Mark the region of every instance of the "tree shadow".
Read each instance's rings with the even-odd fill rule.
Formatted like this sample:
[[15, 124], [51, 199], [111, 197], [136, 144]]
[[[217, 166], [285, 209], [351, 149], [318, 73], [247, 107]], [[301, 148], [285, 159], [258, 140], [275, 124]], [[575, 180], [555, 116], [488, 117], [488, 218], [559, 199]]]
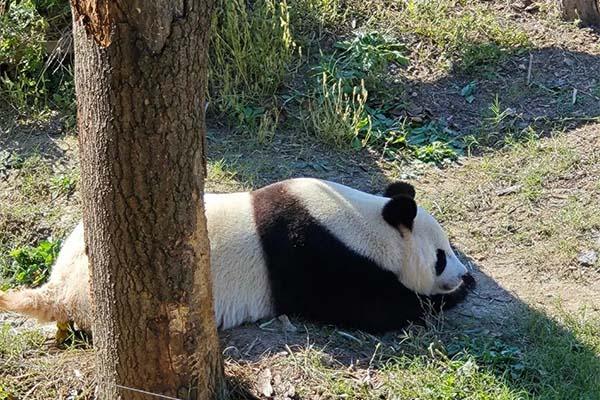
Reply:
[[[286, 358], [308, 360], [310, 351], [317, 352], [322, 367], [333, 375], [339, 375], [351, 370], [357, 375], [383, 372], [400, 359], [412, 361], [426, 359], [432, 362], [441, 361], [464, 365], [476, 365], [476, 370], [482, 369], [493, 376], [495, 381], [514, 392], [529, 397], [543, 396], [551, 392], [562, 398], [593, 398], [598, 393], [594, 387], [600, 388], [600, 374], [595, 378], [586, 374], [600, 371], [600, 357], [594, 348], [580, 338], [569, 324], [530, 306], [504, 288], [470, 262], [478, 286], [460, 306], [446, 313], [442, 318], [432, 318], [426, 326], [413, 326], [402, 332], [391, 332], [381, 336], [375, 336], [358, 331], [337, 329], [331, 326], [318, 326], [299, 319], [291, 318], [296, 331], [290, 331], [278, 320], [246, 325], [221, 332], [222, 350], [228, 365], [242, 366], [247, 371], [242, 386], [252, 395], [264, 398], [257, 389], [257, 374], [267, 369], [291, 384], [312, 385], [310, 375], [306, 382], [294, 382], [294, 371], [280, 361]], [[463, 369], [456, 374], [466, 373]]]
[[358, 151], [347, 149], [332, 148], [317, 139], [298, 134], [285, 135], [281, 133], [275, 136], [271, 141], [260, 143], [256, 139], [243, 134], [237, 134], [219, 129], [213, 128], [208, 130], [207, 137], [208, 158], [213, 162], [222, 160], [236, 183], [234, 188], [207, 181], [207, 191], [225, 192], [239, 189], [239, 185], [245, 186], [249, 189], [256, 188], [278, 181], [295, 177], [312, 177], [334, 181], [366, 192], [383, 191], [388, 181], [380, 166], [381, 156], [366, 149]]
[[[8, 117], [14, 116], [14, 113], [6, 112], [7, 119], [0, 118], [0, 153], [23, 159], [36, 155], [42, 155], [44, 159], [53, 162], [59, 161], [66, 158], [66, 151], [57, 143], [67, 133], [60, 115], [54, 114], [43, 120], [8, 120]], [[2, 160], [0, 157], [0, 168]], [[4, 110], [0, 109], [3, 114]]]
[[600, 121], [600, 67], [600, 55], [568, 50], [557, 47], [519, 49], [499, 64], [468, 68], [470, 72], [464, 72], [464, 67], [460, 62], [444, 77], [434, 81], [408, 81], [401, 82], [406, 91], [407, 112], [409, 116], [428, 119], [441, 119], [462, 136], [473, 135], [474, 139], [488, 145], [502, 146], [507, 136], [518, 138], [533, 131], [542, 136], [548, 135], [555, 131], [569, 131], [587, 123]]

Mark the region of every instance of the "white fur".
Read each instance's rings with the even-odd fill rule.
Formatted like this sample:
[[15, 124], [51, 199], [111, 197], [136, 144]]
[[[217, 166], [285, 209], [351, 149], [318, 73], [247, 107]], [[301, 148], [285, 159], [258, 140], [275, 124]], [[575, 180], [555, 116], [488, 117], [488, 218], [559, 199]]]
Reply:
[[58, 257], [52, 269], [51, 275], [47, 283], [38, 289], [27, 289], [0, 294], [0, 310], [4, 309], [31, 315], [44, 322], [55, 321], [66, 323], [70, 320], [76, 321], [78, 326], [84, 329], [91, 329], [91, 306], [88, 288], [88, 261], [85, 251], [83, 232], [83, 224], [79, 223], [63, 244]]
[[263, 255], [260, 241], [255, 228], [251, 197], [249, 193], [234, 193], [230, 194], [205, 194], [205, 201], [208, 229], [210, 239], [214, 305], [217, 325], [224, 330], [247, 321], [254, 321], [272, 314], [274, 310], [272, 302], [267, 270]]
[[[435, 219], [420, 207], [412, 231], [402, 228], [402, 232], [386, 223], [381, 214], [382, 208], [389, 199], [365, 193], [335, 183], [307, 178], [286, 181], [287, 190], [299, 199], [310, 214], [353, 250], [395, 273], [404, 285], [422, 294], [442, 293], [458, 286], [466, 269], [455, 256], [443, 231]], [[226, 194], [205, 194], [205, 205], [210, 243], [215, 315], [219, 328], [224, 329], [272, 315], [274, 311], [267, 270], [259, 237], [257, 233], [250, 192]], [[73, 319], [81, 329], [91, 329], [91, 307], [88, 277], [88, 260], [86, 256], [82, 224], [80, 223], [66, 240], [47, 283], [39, 289], [28, 289], [0, 294], [0, 308], [25, 313], [46, 321], [55, 320], [63, 323]], [[442, 276], [435, 277], [436, 249], [445, 249], [449, 261]]]
[[[412, 231], [402, 227], [393, 227], [384, 220], [381, 212], [384, 206], [390, 199], [362, 192], [337, 183], [307, 178], [289, 180], [288, 190], [300, 199], [311, 215], [354, 251], [373, 260], [382, 267], [395, 273], [403, 284], [416, 292], [427, 295], [449, 292], [459, 286], [467, 270], [454, 254], [447, 237], [440, 225], [428, 212], [419, 207]], [[438, 248], [446, 251], [448, 264], [444, 272], [437, 278], [435, 272], [436, 252]], [[449, 285], [452, 290], [442, 288]]]

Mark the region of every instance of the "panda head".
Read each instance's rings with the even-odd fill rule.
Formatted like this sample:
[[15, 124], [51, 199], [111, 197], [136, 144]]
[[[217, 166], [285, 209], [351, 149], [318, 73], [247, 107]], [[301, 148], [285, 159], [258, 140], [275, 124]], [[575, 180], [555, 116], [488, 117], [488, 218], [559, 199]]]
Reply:
[[398, 273], [400, 281], [409, 288], [425, 295], [447, 294], [455, 291], [472, 280], [465, 265], [458, 259], [451, 247], [447, 236], [441, 226], [432, 215], [422, 208], [418, 207], [415, 201], [415, 190], [411, 185], [403, 182], [397, 182], [389, 186], [386, 190], [384, 196], [390, 199], [385, 203], [382, 212], [382, 216], [387, 223], [399, 231], [404, 246], [402, 268]]

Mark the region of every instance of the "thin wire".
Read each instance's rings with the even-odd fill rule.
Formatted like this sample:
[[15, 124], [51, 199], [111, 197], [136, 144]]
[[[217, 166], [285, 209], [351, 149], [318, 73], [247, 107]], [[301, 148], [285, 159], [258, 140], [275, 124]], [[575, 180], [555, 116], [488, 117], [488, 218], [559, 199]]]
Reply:
[[164, 395], [150, 392], [139, 389], [134, 388], [120, 385], [116, 383], [116, 387], [123, 389], [141, 393], [161, 398], [172, 400], [181, 400], [181, 399]]

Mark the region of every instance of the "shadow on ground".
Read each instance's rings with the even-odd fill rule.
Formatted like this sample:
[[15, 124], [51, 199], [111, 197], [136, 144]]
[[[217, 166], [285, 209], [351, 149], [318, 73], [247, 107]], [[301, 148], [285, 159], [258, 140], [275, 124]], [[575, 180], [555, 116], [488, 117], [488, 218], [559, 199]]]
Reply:
[[364, 149], [360, 151], [333, 149], [328, 145], [300, 134], [293, 134], [293, 136], [278, 135], [270, 142], [261, 144], [254, 139], [241, 134], [232, 134], [224, 130], [210, 129], [207, 135], [207, 145], [209, 158], [212, 162], [223, 161], [225, 170], [231, 171], [232, 179], [228, 185], [227, 180], [206, 181], [206, 191], [223, 192], [238, 191], [240, 186], [248, 189], [257, 188], [281, 180], [296, 177], [312, 177], [334, 181], [369, 193], [382, 192], [389, 181], [382, 170], [381, 157], [377, 154]]
[[28, 121], [12, 120], [8, 120], [9, 117], [17, 115], [13, 112], [0, 109], [0, 113], [4, 114], [7, 118], [0, 118], [0, 152], [6, 152], [17, 155], [21, 158], [25, 158], [35, 155], [42, 155], [46, 160], [54, 162], [59, 161], [65, 157], [65, 150], [58, 145], [57, 140], [63, 138], [66, 130], [59, 114], [55, 113], [45, 120]]
[[[442, 119], [462, 134], [473, 134], [476, 139], [484, 141], [491, 135], [492, 142], [501, 140], [505, 135], [517, 135], [530, 127], [543, 135], [553, 131], [572, 130], [584, 124], [600, 120], [600, 55], [568, 50], [557, 47], [532, 49], [523, 49], [496, 66], [483, 66], [471, 69], [469, 73], [461, 72], [460, 65], [446, 76], [433, 82], [405, 81], [398, 90], [406, 90], [409, 116], [421, 118]], [[471, 84], [471, 92], [464, 89]]]
[[[265, 373], [268, 369], [267, 381], [273, 383], [273, 398], [310, 398], [310, 396], [288, 397], [284, 392], [295, 385], [311, 392], [311, 385], [320, 385], [318, 375], [323, 373], [349, 375], [358, 379], [389, 369], [391, 364], [398, 363], [402, 365], [426, 357], [432, 362], [466, 361], [471, 360], [494, 376], [495, 380], [515, 393], [519, 393], [526, 398], [544, 396], [556, 390], [558, 398], [595, 398], [600, 387], [600, 377], [587, 376], [580, 367], [585, 364], [586, 370], [600, 372], [600, 358], [595, 349], [584, 343], [566, 326], [543, 312], [532, 308], [475, 267], [473, 271], [478, 285], [467, 301], [454, 310], [447, 312], [443, 319], [433, 319], [428, 327], [412, 326], [404, 332], [394, 332], [378, 337], [358, 331], [342, 331], [330, 326], [317, 326], [292, 317], [293, 331], [286, 331], [285, 325], [278, 319], [231, 329], [221, 333], [222, 346], [229, 372], [237, 375], [232, 385], [242, 398], [268, 398], [261, 391], [265, 384]], [[303, 370], [309, 381], [297, 381], [299, 372]], [[311, 370], [315, 353], [318, 359], [316, 370]], [[380, 387], [376, 393], [391, 395]], [[312, 374], [317, 382], [310, 382]]]

